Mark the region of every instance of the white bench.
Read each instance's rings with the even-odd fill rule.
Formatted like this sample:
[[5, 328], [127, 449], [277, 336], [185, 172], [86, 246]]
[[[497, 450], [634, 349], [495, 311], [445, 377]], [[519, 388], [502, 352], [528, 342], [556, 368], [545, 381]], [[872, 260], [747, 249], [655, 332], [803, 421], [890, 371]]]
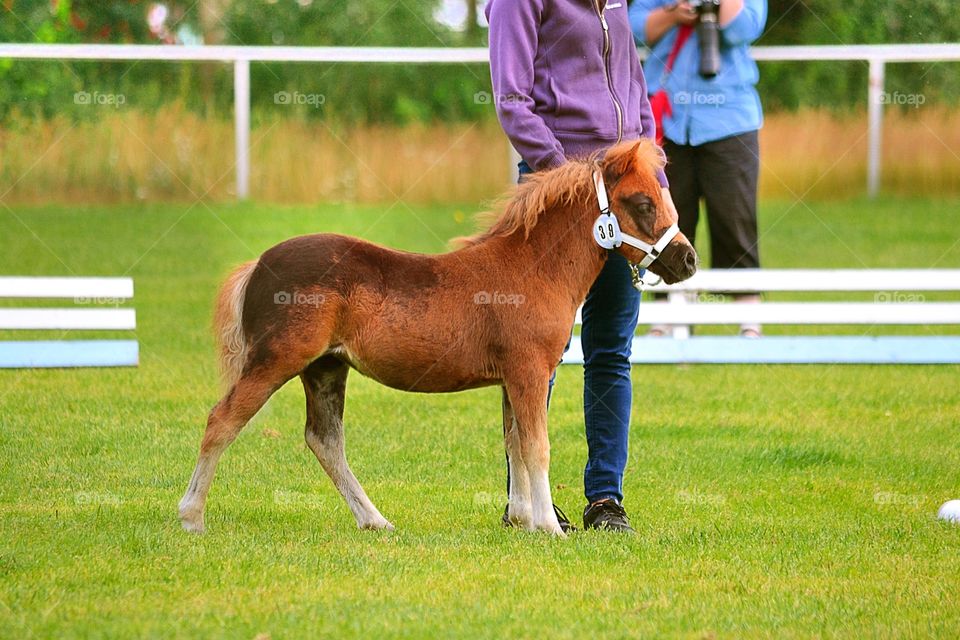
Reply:
[[[889, 363], [932, 364], [960, 363], [960, 335], [861, 336], [766, 336], [759, 338], [742, 338], [738, 336], [690, 336], [687, 326], [756, 324], [769, 325], [859, 325], [865, 328], [881, 325], [960, 325], [960, 296], [950, 302], [925, 302], [924, 292], [960, 292], [960, 270], [806, 270], [759, 269], [755, 270], [703, 270], [682, 284], [650, 286], [649, 291], [668, 293], [668, 301], [642, 301], [639, 318], [643, 325], [659, 324], [676, 325], [672, 337], [635, 337], [630, 360], [635, 363]], [[873, 302], [790, 302], [732, 303], [711, 292], [874, 292]], [[583, 363], [583, 354], [579, 339], [575, 335], [563, 363]]]
[[[122, 303], [133, 298], [133, 280], [128, 278], [74, 277], [0, 277], [0, 301], [16, 299], [71, 299], [74, 306], [65, 308], [40, 307], [32, 308], [0, 306], [0, 330], [53, 330], [57, 331], [86, 330], [124, 331], [136, 329], [135, 309], [118, 307]], [[99, 339], [95, 340], [57, 340], [0, 341], [0, 368], [24, 368], [137, 366], [139, 359], [139, 348], [136, 340]]]

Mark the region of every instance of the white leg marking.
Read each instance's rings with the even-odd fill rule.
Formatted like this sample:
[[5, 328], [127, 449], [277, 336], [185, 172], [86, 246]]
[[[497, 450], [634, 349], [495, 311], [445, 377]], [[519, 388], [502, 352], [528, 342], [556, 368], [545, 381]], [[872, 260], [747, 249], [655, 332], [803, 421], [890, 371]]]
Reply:
[[206, 498], [212, 482], [221, 450], [200, 455], [187, 489], [179, 504], [179, 516], [182, 525], [185, 530], [192, 533], [203, 533], [205, 529], [204, 522], [204, 514]]
[[554, 510], [547, 466], [542, 464], [529, 466], [532, 501], [533, 523], [534, 528], [558, 535], [565, 535], [560, 526]]
[[533, 530], [534, 524], [529, 476], [526, 468], [517, 452], [509, 454], [510, 480], [510, 490], [508, 512], [508, 517], [514, 524], [522, 526], [528, 530]]
[[309, 446], [347, 503], [356, 520], [358, 527], [362, 529], [382, 529], [393, 530], [394, 526], [384, 517], [370, 500], [349, 467], [345, 455], [341, 429], [339, 433], [329, 433], [326, 441], [308, 431], [306, 439]]
[[509, 414], [510, 426], [505, 436], [508, 453], [508, 459], [510, 478], [510, 487], [508, 507], [508, 518], [515, 524], [523, 527], [528, 530], [532, 530], [534, 526], [529, 473], [522, 456], [517, 421], [511, 409]]

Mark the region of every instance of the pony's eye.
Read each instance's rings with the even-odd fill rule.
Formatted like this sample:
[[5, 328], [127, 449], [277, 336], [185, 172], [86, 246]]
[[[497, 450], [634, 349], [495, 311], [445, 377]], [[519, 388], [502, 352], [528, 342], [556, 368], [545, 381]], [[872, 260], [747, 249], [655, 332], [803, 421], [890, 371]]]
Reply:
[[648, 195], [641, 193], [637, 193], [623, 198], [626, 208], [639, 219], [655, 217], [656, 211], [656, 206], [653, 201]]

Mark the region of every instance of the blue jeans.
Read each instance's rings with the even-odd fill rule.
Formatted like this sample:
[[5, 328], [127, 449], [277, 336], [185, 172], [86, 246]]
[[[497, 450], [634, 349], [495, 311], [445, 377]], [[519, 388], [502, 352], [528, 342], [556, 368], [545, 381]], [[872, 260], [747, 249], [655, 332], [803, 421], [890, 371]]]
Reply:
[[[584, 491], [588, 504], [608, 497], [622, 502], [622, 481], [627, 459], [632, 393], [630, 353], [638, 318], [640, 294], [633, 286], [628, 261], [618, 253], [609, 252], [605, 265], [589, 291], [583, 306], [581, 340], [584, 356], [584, 419], [588, 450], [588, 460], [584, 470]], [[520, 176], [530, 173], [532, 169], [524, 162], [520, 162]], [[555, 376], [555, 371], [550, 381], [551, 393]]]

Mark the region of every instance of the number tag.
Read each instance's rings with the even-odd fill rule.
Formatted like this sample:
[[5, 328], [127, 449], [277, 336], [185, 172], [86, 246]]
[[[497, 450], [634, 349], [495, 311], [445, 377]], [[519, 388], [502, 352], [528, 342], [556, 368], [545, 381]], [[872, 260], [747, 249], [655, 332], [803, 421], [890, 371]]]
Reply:
[[598, 217], [594, 223], [593, 232], [595, 240], [599, 246], [605, 249], [610, 250], [617, 248], [622, 244], [621, 232], [616, 216], [605, 214]]

